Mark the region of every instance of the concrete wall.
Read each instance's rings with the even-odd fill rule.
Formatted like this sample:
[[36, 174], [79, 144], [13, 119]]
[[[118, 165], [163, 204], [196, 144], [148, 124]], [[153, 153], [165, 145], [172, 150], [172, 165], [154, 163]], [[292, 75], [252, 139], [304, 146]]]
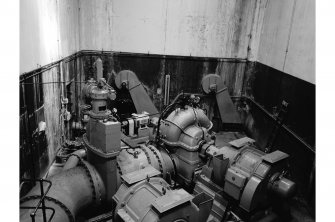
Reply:
[[78, 0], [21, 0], [20, 3], [20, 74], [31, 71], [40, 67], [48, 64], [70, 55], [79, 50], [78, 11]]
[[[51, 163], [56, 154], [57, 149], [61, 146], [62, 133], [64, 130], [64, 121], [61, 115], [61, 99], [60, 84], [43, 84], [44, 98], [44, 113], [46, 125], [46, 135], [48, 143], [48, 153], [47, 153], [49, 160], [49, 164]], [[59, 67], [57, 66], [43, 73], [42, 76], [43, 82], [56, 82], [60, 81]], [[46, 169], [40, 169], [42, 172]]]
[[[78, 51], [79, 51], [79, 20], [78, 13], [79, 11], [78, 0], [20, 0], [20, 74], [35, 70], [40, 67], [57, 61]], [[56, 154], [57, 149], [60, 148], [62, 136], [64, 132], [64, 123], [61, 113], [61, 96], [64, 96], [61, 92], [60, 84], [43, 84], [43, 105], [40, 109], [43, 115], [30, 116], [35, 120], [30, 122], [31, 129], [27, 135], [31, 136], [32, 132], [39, 121], [46, 121], [47, 152], [42, 154], [42, 157], [37, 157], [40, 159], [35, 159], [35, 176], [39, 177], [43, 175]], [[43, 83], [56, 82], [60, 81], [60, 66], [58, 63], [56, 66], [41, 73]], [[70, 76], [68, 72], [64, 72], [64, 79], [67, 80], [66, 76]], [[33, 93], [26, 96], [35, 97]]]
[[80, 50], [96, 50], [115, 51], [171, 55], [177, 55], [211, 57], [246, 58], [252, 25], [254, 11], [256, 7], [256, 0], [245, 1], [241, 0], [186, 0], [182, 1], [178, 0], [148, 0], [142, 1], [120, 0], [83, 0], [79, 2], [80, 12]]
[[260, 39], [257, 61], [294, 76], [312, 83], [315, 83], [315, 0], [284, 0], [280, 1], [276, 0], [268, 0], [266, 4]]

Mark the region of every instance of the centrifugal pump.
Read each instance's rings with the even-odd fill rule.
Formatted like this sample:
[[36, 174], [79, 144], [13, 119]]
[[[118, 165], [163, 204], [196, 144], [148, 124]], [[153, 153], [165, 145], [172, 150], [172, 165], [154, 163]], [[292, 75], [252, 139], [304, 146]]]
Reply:
[[[123, 182], [114, 199], [118, 206], [115, 212], [118, 220], [131, 221], [145, 221], [146, 216], [134, 213], [137, 207], [132, 200], [145, 199], [151, 195], [145, 193], [150, 180], [146, 182], [138, 182], [160, 173], [164, 179], [169, 181], [170, 187], [184, 187], [192, 196], [187, 203], [200, 201], [206, 203], [207, 210], [196, 210], [199, 214], [200, 221], [212, 220], [217, 221], [227, 220], [232, 214], [227, 213], [232, 211], [237, 212], [242, 217], [249, 216], [258, 208], [265, 204], [269, 204], [269, 198], [275, 196], [279, 201], [292, 197], [295, 190], [295, 183], [285, 177], [288, 155], [278, 150], [267, 154], [261, 151], [254, 145], [244, 141], [251, 141], [244, 138], [240, 139], [239, 146], [229, 146], [217, 147], [210, 132], [212, 123], [200, 108], [189, 105], [186, 105], [175, 109], [164, 118], [160, 120], [159, 128], [155, 139], [156, 143], [142, 145], [137, 149], [137, 158], [126, 152], [121, 153], [117, 160], [123, 171], [122, 177], [127, 178], [134, 174], [143, 176], [135, 183]], [[158, 214], [154, 204], [164, 199], [168, 205], [174, 202], [170, 197], [163, 198], [164, 194], [160, 193], [151, 198], [144, 212], [156, 212], [155, 217], [159, 221], [163, 220], [163, 215]], [[159, 172], [155, 174], [146, 173], [150, 165]], [[186, 217], [182, 217], [180, 221], [191, 221]], [[172, 207], [169, 212], [173, 215]], [[176, 200], [176, 210], [178, 205]]]

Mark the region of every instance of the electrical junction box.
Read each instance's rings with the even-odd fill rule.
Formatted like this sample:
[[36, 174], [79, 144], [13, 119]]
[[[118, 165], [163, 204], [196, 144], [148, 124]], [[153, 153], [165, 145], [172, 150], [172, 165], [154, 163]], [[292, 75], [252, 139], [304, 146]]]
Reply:
[[128, 124], [128, 128], [126, 129], [126, 133], [129, 137], [134, 138], [148, 137], [149, 135], [149, 130], [148, 126], [149, 122], [149, 114], [146, 112], [142, 112], [144, 113], [138, 114], [133, 113], [131, 118], [128, 118], [127, 120]]
[[149, 121], [149, 113], [145, 112], [144, 112], [140, 114], [136, 114], [134, 113], [132, 114], [132, 118], [135, 120], [136, 126], [142, 128], [140, 127], [144, 127], [148, 125]]
[[230, 168], [227, 171], [225, 179], [224, 191], [235, 199], [238, 200], [240, 196], [241, 191], [244, 185], [247, 178], [243, 175], [236, 171]]
[[87, 136], [89, 141], [91, 145], [98, 149], [102, 152], [106, 154], [117, 152], [120, 150], [121, 128], [121, 123], [116, 121], [109, 121], [105, 122], [101, 120], [95, 120], [91, 118], [89, 122], [87, 132], [88, 130]]

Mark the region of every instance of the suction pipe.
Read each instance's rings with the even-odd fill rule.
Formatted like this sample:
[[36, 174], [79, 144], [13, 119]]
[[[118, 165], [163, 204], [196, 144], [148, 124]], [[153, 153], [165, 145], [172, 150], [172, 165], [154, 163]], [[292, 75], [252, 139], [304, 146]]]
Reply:
[[[56, 211], [51, 221], [56, 222], [74, 222], [77, 214], [82, 210], [93, 205], [100, 205], [105, 198], [105, 187], [100, 176], [93, 166], [80, 158], [78, 163], [74, 164], [72, 157], [70, 163], [65, 165], [72, 168], [65, 170], [47, 179], [51, 181], [52, 185], [44, 200], [45, 200], [45, 206], [49, 208], [46, 211], [46, 215], [47, 221], [52, 215], [52, 210], [49, 209], [52, 208]], [[41, 197], [40, 185], [37, 185], [25, 196], [20, 201], [20, 206], [32, 207], [37, 205]], [[30, 209], [20, 209], [20, 222], [30, 222], [31, 218], [30, 213], [33, 211]], [[43, 217], [42, 210], [38, 209], [35, 216], [35, 221], [43, 221]], [[44, 191], [47, 190], [47, 184], [43, 184]], [[83, 153], [81, 151], [77, 153]], [[77, 164], [74, 168], [73, 166]]]

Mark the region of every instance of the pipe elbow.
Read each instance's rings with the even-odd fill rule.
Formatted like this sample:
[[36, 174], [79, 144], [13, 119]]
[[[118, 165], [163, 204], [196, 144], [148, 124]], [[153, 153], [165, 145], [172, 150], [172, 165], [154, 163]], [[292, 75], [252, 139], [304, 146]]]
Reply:
[[206, 115], [203, 110], [199, 109], [196, 109], [195, 111], [197, 114], [197, 119], [200, 126], [206, 128], [208, 130], [210, 130], [212, 126], [212, 124], [208, 117]]
[[[75, 221], [75, 218], [78, 213], [85, 208], [93, 204], [100, 204], [105, 200], [106, 194], [104, 183], [95, 168], [85, 161], [82, 161], [81, 165], [62, 172], [49, 178], [52, 184], [45, 198], [45, 205], [56, 210], [52, 220], [52, 221], [57, 222]], [[20, 200], [20, 207], [27, 207], [36, 206], [41, 197], [41, 191], [38, 183], [27, 195]], [[20, 221], [31, 221], [30, 215], [31, 209], [20, 209]], [[42, 211], [38, 210], [35, 217], [35, 221], [43, 221]], [[46, 210], [46, 215], [49, 219], [53, 211], [50, 210]], [[43, 184], [44, 191], [47, 191], [47, 184]]]
[[194, 125], [198, 125], [199, 126], [207, 129], [208, 130], [212, 127], [212, 123], [201, 109], [193, 108], [188, 108], [188, 109], [180, 111], [176, 110], [171, 113], [163, 123], [161, 126], [162, 134], [165, 140], [172, 144], [172, 143], [176, 143], [180, 140], [181, 136], [185, 131], [185, 130]]

